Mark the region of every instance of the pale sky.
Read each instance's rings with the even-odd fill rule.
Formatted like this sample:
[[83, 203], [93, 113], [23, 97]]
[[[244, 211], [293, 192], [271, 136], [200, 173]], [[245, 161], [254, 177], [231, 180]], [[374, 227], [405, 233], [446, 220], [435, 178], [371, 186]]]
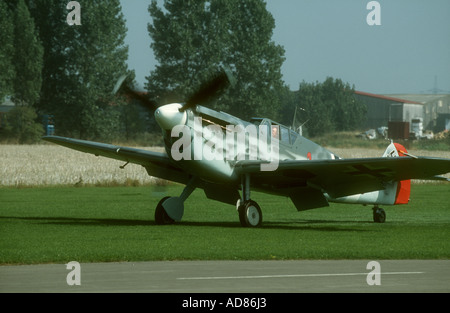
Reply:
[[[445, 93], [450, 93], [450, 0], [379, 0], [381, 25], [369, 26], [366, 20], [367, 16], [372, 10], [367, 9], [368, 0], [267, 0], [267, 8], [274, 17], [276, 25], [272, 39], [276, 43], [284, 47], [286, 60], [282, 67], [283, 80], [293, 90], [297, 90], [301, 82], [323, 82], [327, 76], [338, 78], [355, 86], [356, 90], [380, 94], [431, 93], [437, 77], [437, 87]], [[128, 32], [126, 41], [129, 46], [129, 68], [135, 70], [138, 83], [143, 87], [145, 78], [156, 65], [150, 45], [151, 41], [147, 29], [147, 24], [152, 21], [147, 9], [151, 0], [121, 0], [124, 15], [127, 21]]]

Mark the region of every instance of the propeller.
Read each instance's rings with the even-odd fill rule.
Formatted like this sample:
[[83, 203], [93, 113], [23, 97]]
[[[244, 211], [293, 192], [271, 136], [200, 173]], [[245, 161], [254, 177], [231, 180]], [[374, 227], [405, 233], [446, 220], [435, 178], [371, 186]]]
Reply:
[[[188, 109], [195, 107], [195, 105], [208, 102], [219, 96], [229, 85], [234, 86], [235, 80], [229, 69], [221, 65], [221, 70], [210, 80], [202, 84], [198, 90], [190, 96], [184, 104], [179, 109], [180, 112], [184, 112]], [[116, 83], [114, 88], [112, 94], [116, 94], [121, 92], [139, 101], [146, 107], [154, 111], [159, 107], [156, 102], [149, 99], [143, 95], [135, 91], [128, 86], [126, 82], [128, 75], [122, 75]]]
[[192, 95], [188, 99], [183, 105], [178, 103], [167, 104], [158, 108], [155, 112], [155, 119], [162, 129], [167, 130], [173, 129], [177, 125], [185, 125], [187, 118], [186, 110], [194, 108], [198, 104], [202, 104], [208, 102], [217, 97], [231, 84], [234, 84], [234, 80], [229, 70], [222, 67], [220, 72], [217, 73], [212, 79], [201, 85], [199, 89]]
[[183, 112], [188, 109], [192, 108], [196, 105], [208, 102], [219, 96], [228, 86], [232, 86], [235, 84], [235, 80], [228, 68], [222, 66], [221, 71], [217, 74], [210, 80], [200, 86], [199, 90], [198, 90], [192, 95], [188, 99], [185, 103], [178, 111]]
[[[174, 126], [186, 124], [187, 114], [186, 110], [193, 108], [197, 105], [208, 102], [219, 96], [230, 85], [235, 85], [235, 80], [230, 70], [222, 66], [220, 71], [210, 80], [200, 86], [200, 87], [195, 93], [190, 96], [184, 104], [173, 103], [164, 105], [159, 107], [156, 102], [149, 99], [143, 95], [131, 89], [126, 82], [128, 75], [121, 76], [115, 85], [113, 90], [113, 94], [121, 92], [132, 98], [137, 100], [144, 106], [155, 112], [155, 119], [162, 129], [167, 130], [173, 129]], [[159, 192], [165, 194], [165, 189]], [[162, 204], [165, 198], [159, 202]], [[177, 198], [168, 198], [171, 199], [179, 199]]]
[[118, 80], [115, 85], [112, 94], [114, 95], [120, 92], [134, 99], [139, 101], [143, 106], [153, 111], [155, 111], [156, 110], [158, 106], [156, 102], [149, 99], [142, 94], [141, 94], [130, 88], [126, 82], [125, 81], [128, 77], [130, 75], [122, 75]]

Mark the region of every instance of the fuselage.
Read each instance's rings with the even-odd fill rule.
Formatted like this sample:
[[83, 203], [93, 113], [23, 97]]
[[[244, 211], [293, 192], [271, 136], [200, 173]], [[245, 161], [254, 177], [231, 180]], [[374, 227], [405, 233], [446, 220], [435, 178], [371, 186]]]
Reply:
[[[301, 161], [316, 160], [332, 160], [340, 158], [328, 150], [300, 135], [296, 132], [281, 124], [265, 118], [256, 118], [248, 122], [226, 113], [212, 110], [202, 106], [180, 111], [182, 104], [174, 103], [159, 107], [155, 113], [155, 117], [163, 132], [166, 152], [176, 165], [184, 171], [205, 181], [239, 188], [242, 180], [236, 168], [236, 164], [241, 161], [252, 161], [260, 164], [262, 171], [276, 171], [280, 161], [297, 160]], [[333, 198], [324, 192], [326, 199], [331, 202], [370, 204], [394, 204], [398, 195], [398, 182], [390, 182], [383, 190], [337, 198]], [[252, 181], [252, 188], [277, 195], [285, 195], [285, 189], [277, 188], [277, 184], [284, 182], [264, 182]]]
[[161, 107], [155, 112], [156, 120], [163, 130], [166, 152], [179, 167], [192, 174], [216, 183], [240, 183], [240, 178], [235, 169], [235, 164], [240, 161], [250, 161], [261, 162], [261, 171], [276, 171], [280, 161], [288, 160], [337, 159], [336, 155], [302, 136], [285, 126], [268, 119], [255, 118], [250, 122], [245, 121], [226, 113], [212, 110], [198, 105], [195, 110], [177, 111], [183, 105], [174, 103]]

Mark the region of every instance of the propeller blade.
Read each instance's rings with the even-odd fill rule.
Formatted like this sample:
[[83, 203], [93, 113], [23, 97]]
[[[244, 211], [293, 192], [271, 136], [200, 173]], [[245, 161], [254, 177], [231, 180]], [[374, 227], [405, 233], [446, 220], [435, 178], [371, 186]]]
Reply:
[[113, 95], [117, 94], [120, 89], [121, 91], [121, 88], [125, 80], [128, 76], [129, 75], [122, 75], [117, 81], [112, 92], [112, 96]]
[[222, 66], [222, 70], [212, 79], [202, 85], [198, 91], [193, 94], [179, 110], [181, 112], [193, 107], [198, 104], [201, 104], [209, 101], [218, 96], [230, 85], [234, 85], [235, 81], [234, 78], [229, 70], [223, 67]]
[[126, 82], [128, 75], [124, 75], [120, 77], [116, 83], [112, 93], [114, 95], [120, 92], [134, 99], [139, 101], [143, 106], [153, 111], [155, 111], [156, 110], [158, 106], [156, 102], [149, 99], [145, 96], [142, 94], [137, 92], [129, 87]]

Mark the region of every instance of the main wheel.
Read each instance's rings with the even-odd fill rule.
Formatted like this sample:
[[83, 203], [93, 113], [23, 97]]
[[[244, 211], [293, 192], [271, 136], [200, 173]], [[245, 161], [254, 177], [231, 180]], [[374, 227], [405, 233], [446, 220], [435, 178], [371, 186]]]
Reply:
[[166, 200], [171, 197], [163, 197], [165, 198], [161, 199], [156, 207], [155, 212], [155, 221], [157, 225], [164, 225], [173, 224], [175, 221], [171, 218], [169, 217], [167, 213], [164, 209], [162, 205], [164, 202]]
[[255, 201], [250, 200], [245, 202], [244, 203], [244, 204], [239, 206], [238, 210], [239, 214], [239, 217], [241, 225], [245, 227], [257, 227], [261, 226], [262, 222], [262, 212], [259, 206]]
[[384, 223], [386, 219], [386, 215], [385, 211], [381, 208], [373, 208], [373, 219], [375, 223]]

